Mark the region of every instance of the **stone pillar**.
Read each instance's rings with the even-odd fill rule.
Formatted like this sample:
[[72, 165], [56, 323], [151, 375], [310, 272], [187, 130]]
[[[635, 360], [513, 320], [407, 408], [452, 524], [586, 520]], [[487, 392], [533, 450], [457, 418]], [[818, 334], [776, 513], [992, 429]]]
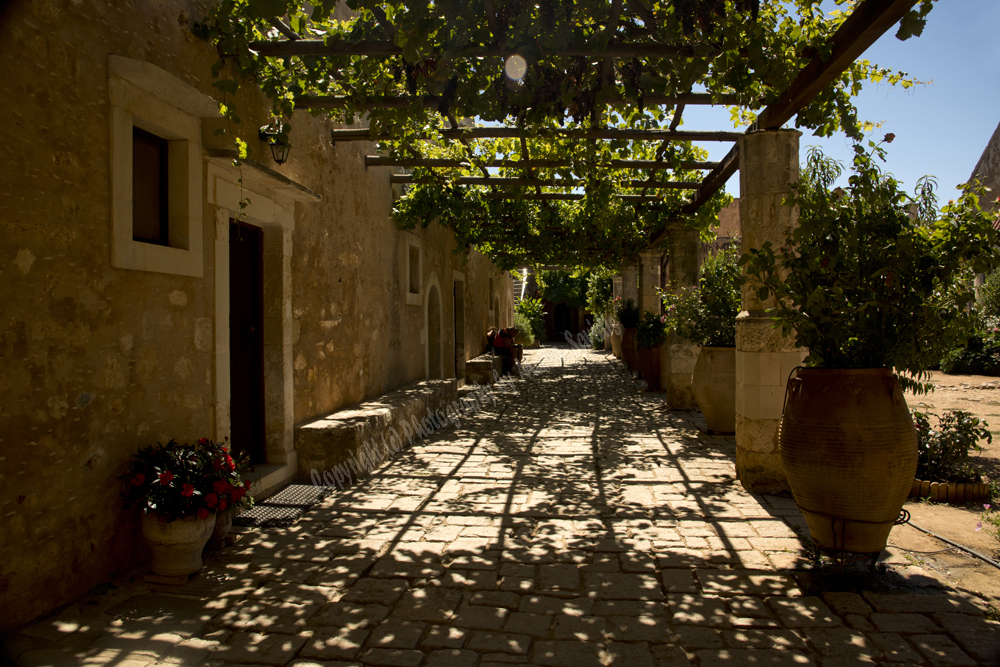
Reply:
[[[697, 409], [697, 404], [692, 389], [692, 374], [700, 352], [700, 346], [676, 335], [671, 335], [661, 350], [661, 385], [667, 393], [667, 402], [670, 407], [677, 409]], [[697, 286], [699, 278], [699, 232], [688, 228], [682, 223], [674, 223], [669, 229], [668, 243], [669, 261], [667, 265], [667, 283], [671, 291]]]
[[[765, 313], [766, 309], [775, 305], [774, 296], [762, 302], [756, 294], [760, 284], [748, 279], [742, 287], [742, 311], [736, 319], [736, 472], [743, 486], [752, 492], [773, 493], [789, 489], [778, 452], [777, 429], [782, 410], [786, 381], [792, 369], [800, 364], [807, 352], [794, 346], [792, 337], [784, 337]], [[786, 231], [797, 226], [798, 209], [782, 205], [792, 183], [799, 178], [799, 132], [792, 130], [770, 130], [749, 133], [739, 139], [740, 169], [740, 215], [743, 251], [758, 248], [768, 241], [777, 248], [785, 243]]]
[[660, 275], [661, 263], [664, 251], [659, 249], [648, 249], [640, 252], [640, 262], [638, 274], [638, 300], [637, 304], [641, 312], [652, 312], [660, 315], [662, 309], [662, 302], [657, 290], [661, 284]]
[[622, 284], [623, 278], [621, 274], [616, 274], [612, 276], [613, 290], [613, 297], [622, 297]]
[[623, 303], [631, 298], [638, 307], [639, 303], [637, 267], [635, 266], [623, 267], [621, 272], [622, 280], [621, 294]]

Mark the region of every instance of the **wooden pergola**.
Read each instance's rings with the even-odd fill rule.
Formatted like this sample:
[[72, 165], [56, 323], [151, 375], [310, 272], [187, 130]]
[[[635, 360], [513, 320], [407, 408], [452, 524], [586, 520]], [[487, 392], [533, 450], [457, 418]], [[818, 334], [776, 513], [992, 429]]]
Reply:
[[[719, 162], [685, 161], [675, 165], [663, 160], [612, 160], [611, 168], [648, 172], [648, 178], [622, 180], [622, 187], [640, 189], [642, 194], [619, 194], [626, 202], [654, 202], [660, 199], [647, 190], [691, 190], [694, 194], [681, 212], [694, 213], [722, 187], [739, 167], [737, 141], [744, 133], [728, 131], [683, 131], [677, 129], [686, 105], [736, 105], [739, 95], [690, 92], [676, 95], [648, 95], [641, 101], [644, 106], [674, 107], [670, 129], [602, 128], [551, 130], [511, 127], [464, 127], [444, 109], [452, 128], [440, 131], [442, 137], [468, 144], [477, 139], [504, 138], [521, 139], [522, 160], [489, 160], [473, 162], [458, 159], [366, 157], [366, 166], [438, 169], [470, 169], [477, 166], [483, 177], [461, 177], [454, 184], [466, 186], [495, 186], [489, 197], [543, 200], [583, 200], [581, 193], [543, 192], [543, 188], [576, 188], [584, 184], [578, 179], [533, 178], [531, 169], [571, 167], [568, 160], [529, 158], [525, 142], [528, 138], [591, 141], [620, 139], [637, 142], [659, 142], [662, 147], [671, 142], [715, 141], [733, 144], [727, 155]], [[836, 80], [858, 57], [916, 4], [917, 0], [863, 0], [829, 40], [824, 54], [815, 53], [777, 100], [758, 113], [756, 123], [746, 131], [779, 129], [812, 101], [825, 88]], [[262, 56], [279, 58], [300, 57], [327, 58], [389, 58], [403, 55], [403, 49], [390, 41], [358, 41], [301, 39], [280, 19], [271, 22], [286, 40], [252, 42], [249, 47]], [[713, 53], [680, 46], [652, 43], [611, 43], [601, 50], [576, 48], [540, 55], [580, 56], [601, 63], [603, 82], [607, 82], [613, 58], [711, 58]], [[360, 113], [377, 109], [442, 108], [440, 96], [386, 96], [354, 99], [341, 95], [298, 95], [294, 100], [296, 109], [352, 109]], [[370, 129], [344, 129], [331, 131], [332, 142], [373, 141], [389, 138]], [[657, 180], [656, 173], [677, 168], [703, 172], [700, 181]], [[495, 43], [464, 54], [468, 58], [510, 55], [510, 51]], [[517, 168], [523, 171], [521, 177], [491, 176], [486, 167]], [[627, 7], [646, 21], [655, 20], [641, 2], [626, 0]], [[434, 181], [408, 175], [392, 175], [391, 184], [420, 184]], [[633, 103], [619, 95], [609, 95], [598, 106], [626, 106]], [[373, 11], [387, 34], [392, 37], [396, 30], [380, 9]], [[494, 14], [488, 16], [494, 35], [502, 34]], [[612, 2], [612, 17], [622, 10], [621, 0]], [[650, 245], [655, 248], [668, 234], [663, 231]], [[516, 192], [531, 187], [532, 193]]]

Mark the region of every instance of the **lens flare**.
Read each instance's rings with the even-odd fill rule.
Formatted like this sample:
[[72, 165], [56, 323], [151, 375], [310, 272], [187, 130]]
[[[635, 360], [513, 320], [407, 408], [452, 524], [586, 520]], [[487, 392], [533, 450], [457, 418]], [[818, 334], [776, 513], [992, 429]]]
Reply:
[[510, 79], [520, 81], [525, 75], [527, 68], [527, 62], [522, 56], [514, 54], [508, 57], [505, 63], [505, 73]]

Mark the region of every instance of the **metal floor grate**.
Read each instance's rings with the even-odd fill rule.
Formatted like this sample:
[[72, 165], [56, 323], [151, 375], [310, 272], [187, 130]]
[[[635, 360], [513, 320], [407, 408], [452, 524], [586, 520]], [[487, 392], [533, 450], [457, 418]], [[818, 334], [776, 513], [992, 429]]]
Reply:
[[233, 524], [237, 526], [254, 527], [286, 527], [292, 524], [302, 516], [306, 508], [302, 507], [274, 506], [265, 504], [259, 504], [241, 514], [233, 519]]
[[262, 504], [276, 506], [300, 507], [308, 508], [320, 502], [332, 492], [331, 488], [302, 484], [291, 484], [277, 494], [262, 501]]

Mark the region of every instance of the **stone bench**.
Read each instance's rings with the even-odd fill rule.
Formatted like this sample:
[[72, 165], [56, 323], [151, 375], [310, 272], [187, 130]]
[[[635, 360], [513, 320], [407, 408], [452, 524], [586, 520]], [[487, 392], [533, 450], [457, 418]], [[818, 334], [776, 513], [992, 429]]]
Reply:
[[502, 375], [503, 371], [503, 361], [501, 357], [488, 353], [469, 360], [465, 361], [465, 379], [467, 384], [477, 383], [481, 385], [492, 385], [495, 377], [494, 372], [498, 376]]
[[412, 434], [414, 419], [419, 425], [429, 413], [434, 413], [457, 401], [457, 381], [453, 379], [427, 380], [410, 384], [368, 401], [346, 407], [319, 419], [295, 426], [294, 438], [300, 477], [310, 477], [314, 469], [322, 479], [324, 472], [359, 456], [366, 441], [376, 450], [383, 449], [383, 437], [388, 444], [394, 430], [405, 446], [408, 442], [407, 433]]

